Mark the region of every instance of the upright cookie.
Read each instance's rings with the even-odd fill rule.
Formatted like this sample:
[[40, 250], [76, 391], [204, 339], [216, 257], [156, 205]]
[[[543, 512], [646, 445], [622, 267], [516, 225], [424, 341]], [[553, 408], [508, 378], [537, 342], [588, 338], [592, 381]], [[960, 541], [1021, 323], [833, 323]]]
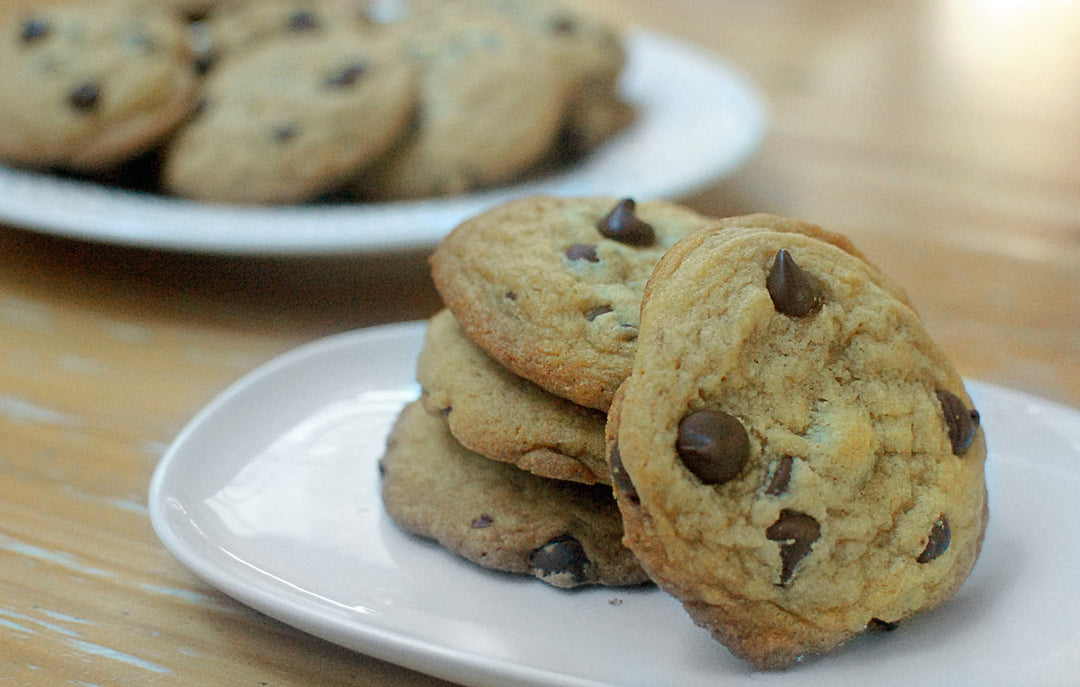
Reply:
[[0, 22], [0, 160], [17, 165], [92, 173], [111, 168], [157, 145], [189, 115], [197, 104], [198, 87], [185, 22], [167, 6], [116, 0], [57, 4], [4, 13]]
[[405, 49], [420, 76], [416, 119], [411, 133], [366, 172], [355, 184], [356, 193], [366, 198], [387, 199], [452, 195], [505, 183], [522, 175], [551, 151], [562, 120], [564, 81], [547, 46], [537, 37], [497, 14], [464, 15], [448, 12], [423, 17], [416, 26], [401, 26], [393, 34], [404, 36]]
[[493, 360], [466, 337], [451, 313], [445, 309], [429, 321], [424, 345], [417, 362], [417, 377], [423, 390], [421, 400], [426, 410], [446, 418], [451, 434], [465, 447], [488, 458], [514, 464], [520, 468], [544, 477], [588, 483], [609, 482], [604, 435], [605, 416], [598, 411], [582, 407], [547, 392], [530, 382], [514, 375]]
[[236, 203], [284, 203], [308, 200], [337, 188], [387, 149], [408, 125], [415, 100], [414, 71], [399, 55], [395, 41], [375, 40], [366, 35], [342, 30], [326, 35], [271, 41], [216, 65], [207, 77], [204, 102], [197, 117], [180, 132], [168, 149], [163, 178], [170, 191], [192, 199]]
[[618, 386], [630, 371], [636, 344], [640, 302], [647, 278], [663, 253], [679, 239], [706, 224], [710, 219], [681, 206], [659, 200], [641, 203], [613, 198], [559, 198], [540, 196], [505, 203], [460, 225], [436, 248], [430, 261], [437, 290], [471, 339], [512, 372], [580, 405], [605, 410]]
[[426, 412], [418, 402], [406, 406], [390, 434], [386, 452], [381, 461], [383, 501], [388, 514], [403, 530], [438, 541], [442, 546], [482, 566], [511, 573], [530, 574], [551, 585], [565, 588], [591, 584], [618, 586], [642, 584], [648, 580], [632, 554], [621, 544], [622, 530], [618, 512], [608, 487], [545, 479], [467, 451], [451, 437], [444, 421]]
[[984, 433], [958, 373], [931, 339], [915, 313], [890, 291], [890, 284], [869, 264], [823, 241], [797, 233], [727, 227], [700, 232], [672, 248], [655, 269], [644, 298], [635, 367], [610, 410], [608, 432], [613, 478], [626, 529], [626, 542], [659, 585], [680, 600], [693, 619], [737, 655], [759, 669], [783, 668], [802, 655], [830, 650], [868, 628], [888, 628], [945, 601], [960, 587], [977, 559], [987, 519]]

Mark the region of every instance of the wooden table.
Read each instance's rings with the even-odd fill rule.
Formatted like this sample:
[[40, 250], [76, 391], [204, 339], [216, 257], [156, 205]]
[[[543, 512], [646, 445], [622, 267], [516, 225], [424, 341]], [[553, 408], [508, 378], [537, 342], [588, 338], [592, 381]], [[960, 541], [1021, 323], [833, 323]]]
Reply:
[[[367, 325], [428, 317], [439, 307], [422, 251], [394, 255], [315, 257], [214, 257], [69, 241], [3, 225], [0, 241], [0, 684], [436, 685], [445, 683], [314, 639], [236, 603], [187, 572], [159, 543], [148, 520], [147, 483], [162, 452], [193, 414], [244, 373], [305, 341]], [[1055, 2], [987, 3], [971, 0], [806, 3], [801, 0], [626, 0], [621, 4], [642, 23], [713, 49], [742, 67], [768, 97], [772, 120], [765, 145], [746, 167], [686, 202], [713, 215], [771, 211], [817, 222], [844, 233], [907, 288], [929, 327], [966, 376], [1021, 389], [1074, 406], [1080, 405], [1080, 4]]]

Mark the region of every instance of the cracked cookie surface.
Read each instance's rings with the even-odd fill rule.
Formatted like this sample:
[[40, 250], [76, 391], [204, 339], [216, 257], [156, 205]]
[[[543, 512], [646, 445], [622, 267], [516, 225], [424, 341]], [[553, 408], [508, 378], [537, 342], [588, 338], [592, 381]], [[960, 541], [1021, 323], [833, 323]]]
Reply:
[[431, 258], [433, 279], [440, 294], [470, 339], [514, 373], [580, 405], [606, 410], [616, 389], [629, 372], [635, 351], [640, 303], [648, 277], [664, 251], [681, 238], [706, 224], [709, 219], [680, 205], [659, 201], [637, 203], [612, 197], [568, 198], [535, 196], [503, 204], [458, 226], [438, 247]]
[[978, 555], [988, 515], [983, 467], [987, 450], [977, 414], [959, 376], [892, 283], [863, 260], [813, 236], [764, 230], [744, 219], [698, 233], [674, 247], [657, 266], [644, 297], [635, 367], [609, 412], [608, 438], [614, 482], [628, 542], [657, 583], [681, 601], [689, 614], [735, 654], [758, 668], [781, 668], [803, 655], [830, 650], [869, 627], [890, 627], [949, 598], [966, 579]]

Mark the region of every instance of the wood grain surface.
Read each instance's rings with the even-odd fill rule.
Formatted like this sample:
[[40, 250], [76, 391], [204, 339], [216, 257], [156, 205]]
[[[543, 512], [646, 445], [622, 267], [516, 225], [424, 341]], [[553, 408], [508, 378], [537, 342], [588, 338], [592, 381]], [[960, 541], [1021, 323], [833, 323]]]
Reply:
[[[240, 376], [277, 355], [318, 337], [379, 323], [426, 318], [440, 307], [427, 273], [426, 252], [324, 257], [215, 257], [136, 249], [50, 237], [16, 226], [0, 225], [0, 685], [339, 685], [434, 686], [441, 681], [321, 641], [254, 612], [198, 580], [166, 551], [151, 529], [146, 498], [150, 477], [165, 448], [194, 414]], [[712, 50], [747, 72], [769, 101], [770, 127], [762, 149], [734, 175], [684, 201], [706, 213], [727, 215], [763, 210], [798, 217], [847, 233], [870, 258], [906, 287], [932, 332], [967, 377], [1009, 386], [1080, 408], [1080, 4], [1059, 2], [746, 0], [623, 0], [614, 6], [628, 19]], [[0, 0], [0, 9], [29, 4]]]

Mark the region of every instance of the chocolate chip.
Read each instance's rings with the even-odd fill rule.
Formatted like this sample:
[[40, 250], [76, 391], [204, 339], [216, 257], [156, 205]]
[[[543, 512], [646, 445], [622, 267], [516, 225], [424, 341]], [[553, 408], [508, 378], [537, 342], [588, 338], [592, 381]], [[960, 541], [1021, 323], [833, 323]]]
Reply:
[[71, 107], [80, 112], [87, 113], [94, 110], [97, 106], [99, 102], [101, 94], [99, 85], [93, 82], [84, 82], [76, 87], [69, 93], [68, 100]]
[[196, 53], [192, 61], [192, 65], [194, 70], [197, 75], [207, 75], [213, 68], [217, 57], [210, 51]]
[[319, 28], [319, 23], [317, 18], [311, 11], [303, 10], [297, 10], [287, 18], [286, 27], [288, 31], [297, 32], [304, 32]]
[[749, 458], [750, 450], [749, 437], [741, 422], [730, 414], [713, 410], [701, 410], [689, 413], [680, 421], [676, 441], [676, 449], [684, 465], [705, 484], [717, 485], [728, 482], [739, 473]]
[[27, 44], [32, 43], [46, 37], [50, 32], [50, 26], [46, 20], [38, 18], [31, 18], [24, 21], [21, 27], [20, 38], [23, 43]]
[[655, 231], [651, 225], [637, 217], [635, 212], [636, 204], [632, 199], [627, 198], [619, 201], [612, 211], [598, 223], [597, 228], [603, 236], [628, 245], [642, 247], [651, 245], [655, 243]]
[[899, 627], [899, 623], [895, 622], [885, 621], [877, 618], [873, 618], [866, 624], [866, 629], [872, 632], [891, 632]]
[[766, 280], [767, 288], [776, 310], [791, 317], [804, 317], [821, 309], [825, 299], [825, 287], [819, 278], [807, 272], [797, 265], [794, 259], [786, 249], [781, 249], [777, 254]]
[[351, 64], [333, 73], [327, 78], [326, 85], [331, 88], [338, 89], [348, 88], [357, 82], [367, 69], [364, 64]]
[[611, 305], [602, 305], [591, 309], [583, 313], [586, 319], [593, 322], [599, 316], [614, 311]]
[[534, 572], [538, 577], [561, 576], [568, 575], [573, 582], [580, 584], [588, 578], [586, 572], [589, 562], [581, 543], [571, 535], [567, 534], [553, 539], [531, 553], [529, 561]]
[[980, 422], [980, 416], [977, 410], [967, 408], [962, 400], [956, 395], [946, 390], [938, 390], [936, 395], [940, 403], [954, 455], [960, 456], [967, 451], [973, 440]]
[[282, 143], [286, 142], [294, 138], [297, 133], [296, 127], [290, 124], [277, 127], [272, 131], [272, 137], [275, 142]]
[[596, 263], [600, 261], [597, 252], [597, 246], [592, 244], [575, 244], [567, 248], [565, 252], [566, 257], [571, 261], [584, 260], [591, 263]]
[[578, 32], [578, 26], [573, 17], [565, 15], [558, 15], [551, 18], [548, 22], [549, 31], [554, 35], [563, 36], [572, 36]]
[[950, 528], [946, 516], [942, 514], [935, 522], [930, 531], [925, 549], [916, 559], [918, 563], [923, 564], [931, 562], [946, 552], [949, 546], [951, 538]]
[[505, 298], [511, 301], [516, 301], [518, 297], [516, 293], [513, 291], [507, 291], [504, 295]]
[[471, 527], [475, 529], [481, 529], [486, 528], [492, 525], [495, 519], [489, 514], [482, 514], [474, 519], [471, 524]]
[[790, 456], [783, 456], [777, 463], [771, 479], [766, 489], [766, 494], [773, 495], [781, 495], [787, 492], [789, 485], [794, 459]]
[[820, 524], [811, 516], [801, 512], [785, 509], [780, 512], [778, 520], [766, 530], [766, 536], [769, 540], [782, 542], [780, 546], [781, 568], [780, 584], [785, 585], [791, 580], [795, 568], [810, 552], [813, 544], [820, 536]]
[[609, 455], [609, 463], [612, 481], [617, 490], [620, 495], [635, 504], [639, 504], [640, 500], [635, 486], [629, 476], [626, 472], [621, 457], [621, 453], [616, 442], [612, 448]]

